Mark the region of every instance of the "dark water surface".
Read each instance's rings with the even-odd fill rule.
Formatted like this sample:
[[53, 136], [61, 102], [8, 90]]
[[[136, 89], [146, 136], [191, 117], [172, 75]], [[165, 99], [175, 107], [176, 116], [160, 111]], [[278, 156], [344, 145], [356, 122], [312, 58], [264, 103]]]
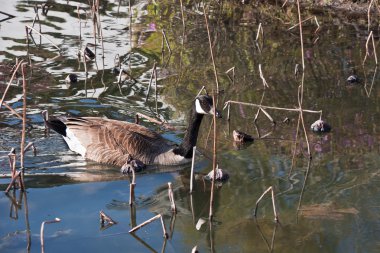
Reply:
[[[227, 110], [218, 122], [218, 165], [230, 174], [230, 179], [216, 188], [215, 195], [215, 217], [211, 227], [206, 223], [198, 231], [195, 226], [199, 219], [208, 217], [210, 183], [197, 177], [194, 194], [189, 194], [190, 166], [150, 168], [136, 177], [136, 210], [129, 208], [129, 177], [120, 174], [119, 169], [85, 160], [68, 149], [61, 137], [54, 133], [45, 137], [41, 111], [46, 110], [55, 115], [98, 116], [121, 120], [133, 121], [137, 112], [162, 119], [176, 126], [179, 131], [170, 131], [143, 120], [144, 125], [160, 132], [168, 139], [179, 142], [183, 136], [189, 104], [203, 85], [211, 93], [215, 83], [202, 4], [185, 2], [185, 29], [182, 24], [181, 4], [170, 1], [133, 2], [132, 35], [131, 39], [128, 1], [101, 1], [99, 10], [103, 36], [104, 54], [100, 41], [96, 40], [96, 60], [86, 64], [89, 73], [86, 79], [83, 64], [78, 63], [76, 52], [87, 43], [95, 43], [88, 1], [47, 1], [51, 6], [46, 17], [39, 12], [42, 33], [61, 48], [61, 54], [45, 39], [34, 33], [29, 45], [29, 55], [34, 65], [32, 74], [28, 72], [28, 125], [27, 142], [34, 142], [39, 154], [35, 157], [29, 152], [25, 159], [27, 192], [23, 194], [18, 191], [0, 195], [0, 252], [40, 252], [40, 227], [42, 222], [59, 217], [62, 222], [45, 226], [45, 252], [189, 252], [197, 244], [199, 252], [272, 252], [311, 252], [379, 252], [380, 222], [380, 159], [379, 74], [375, 66], [372, 49], [363, 68], [367, 33], [366, 18], [355, 23], [337, 18], [327, 13], [317, 16], [321, 29], [316, 33], [316, 22], [304, 22], [305, 62], [305, 85], [303, 108], [311, 110], [322, 110], [324, 119], [332, 125], [332, 132], [318, 136], [309, 130], [311, 124], [319, 118], [319, 114], [303, 113], [313, 157], [308, 171], [307, 147], [303, 133], [294, 149], [298, 113], [267, 110], [277, 123], [274, 129], [264, 114], [260, 114], [256, 127], [253, 122], [257, 109], [247, 106], [231, 105], [231, 121], [227, 121]], [[209, 22], [221, 93], [218, 97], [218, 106], [221, 110], [225, 102], [231, 100], [281, 107], [294, 108], [298, 107], [297, 90], [302, 78], [293, 74], [296, 64], [302, 64], [298, 28], [287, 30], [298, 21], [291, 9], [223, 3], [209, 9]], [[25, 25], [32, 25], [35, 15], [33, 7], [43, 1], [0, 1], [1, 11], [17, 16], [0, 24], [0, 91], [2, 96], [8, 81], [10, 68], [16, 57], [27, 59]], [[8, 153], [13, 146], [19, 151], [21, 122], [3, 107], [0, 112], [0, 187], [3, 191], [9, 183]], [[203, 154], [198, 156], [195, 168], [198, 174], [206, 174], [212, 169], [212, 143], [211, 118], [203, 120], [198, 145]], [[256, 221], [254, 215], [256, 201], [269, 186], [273, 186], [281, 224], [273, 223], [272, 203], [267, 196], [260, 205]], [[162, 236], [161, 224], [157, 221], [138, 231], [135, 237], [128, 233], [129, 228], [161, 213], [170, 237], [166, 242]], [[20, 80], [11, 86], [5, 101], [18, 112], [22, 112], [22, 88]], [[128, 80], [118, 85], [116, 76], [112, 71], [117, 53], [126, 71], [130, 62], [134, 81]], [[252, 135], [257, 139], [250, 146], [238, 147], [231, 141], [234, 128]], [[153, 86], [147, 103], [146, 98], [153, 62], [157, 62], [158, 82], [156, 103]], [[167, 182], [172, 182], [178, 213], [173, 217], [167, 194]], [[100, 209], [119, 223], [103, 230], [99, 221]], [[162, 28], [166, 33], [172, 52], [161, 54]], [[63, 81], [68, 73], [76, 73], [80, 82], [69, 85]], [[359, 84], [348, 84], [345, 79], [352, 74], [359, 76]], [[259, 63], [269, 87], [264, 91], [259, 71]], [[232, 83], [225, 72], [235, 66], [235, 79]], [[264, 30], [264, 36], [255, 42], [259, 22]], [[82, 37], [79, 41], [78, 4], [80, 8]], [[303, 11], [303, 18], [315, 15], [310, 11]], [[301, 194], [307, 170], [308, 176], [301, 201]], [[295, 151], [295, 166], [291, 170], [293, 151]], [[376, 47], [378, 35], [375, 30]], [[34, 27], [39, 30], [38, 21]], [[282, 122], [289, 117], [289, 123]]]

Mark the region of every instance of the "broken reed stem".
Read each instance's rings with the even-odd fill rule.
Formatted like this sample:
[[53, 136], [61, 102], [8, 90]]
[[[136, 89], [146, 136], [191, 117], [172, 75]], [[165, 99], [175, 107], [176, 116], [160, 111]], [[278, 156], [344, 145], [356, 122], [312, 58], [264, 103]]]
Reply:
[[[229, 69], [224, 73], [226, 73], [228, 78], [229, 78], [233, 85], [235, 84], [235, 66]], [[229, 75], [229, 71], [230, 73], [232, 70], [233, 74], [232, 79], [231, 78]]]
[[27, 25], [25, 27], [28, 29], [30, 29], [34, 31], [35, 32], [49, 41], [54, 47], [58, 49], [60, 55], [61, 51], [61, 50], [57, 45], [44, 35], [32, 27]]
[[129, 233], [131, 233], [135, 232], [141, 228], [149, 224], [158, 219], [161, 219], [161, 222], [164, 235], [163, 235], [166, 239], [168, 234], [167, 234], [165, 226], [162, 219], [162, 215], [160, 214], [157, 215], [140, 224], [134, 227], [130, 230], [129, 229]]
[[163, 237], [167, 239], [169, 236], [166, 230], [166, 229], [163, 219], [162, 215], [160, 215], [160, 219], [163, 231], [163, 235], [164, 233]]
[[314, 113], [318, 114], [322, 114], [322, 110], [317, 111], [311, 110], [302, 109], [298, 108], [287, 108], [268, 106], [262, 105], [250, 103], [236, 101], [230, 100], [226, 102], [225, 103], [223, 110], [230, 104], [236, 104], [249, 106], [256, 107], [265, 109], [282, 110], [287, 111], [298, 112], [302, 110], [302, 112]]
[[21, 60], [16, 66], [16, 68], [15, 68], [11, 77], [10, 81], [9, 81], [7, 86], [0, 101], [0, 110], [1, 108], [6, 95], [13, 80], [16, 75], [17, 72], [19, 68], [23, 62], [23, 60]]
[[14, 176], [12, 174], [12, 178], [10, 183], [7, 188], [6, 187], [5, 193], [8, 193], [12, 187], [12, 185], [15, 189], [15, 185], [16, 179], [20, 178], [18, 179], [21, 180], [20, 176], [21, 172], [22, 171], [18, 171]]
[[171, 204], [171, 208], [172, 212], [176, 213], [174, 212], [176, 212], [176, 207], [175, 203], [174, 196], [172, 188], [172, 183], [170, 182], [168, 182], [168, 196]]
[[263, 32], [262, 23], [259, 23], [258, 30], [257, 29], [256, 39], [254, 40], [258, 41], [260, 33], [261, 34], [263, 38]]
[[40, 237], [41, 245], [42, 253], [44, 250], [44, 228], [45, 224], [57, 223], [61, 221], [60, 218], [56, 218], [53, 220], [47, 221], [43, 221], [41, 225], [40, 233]]
[[[213, 179], [211, 183], [210, 205], [209, 214], [209, 220], [212, 221], [213, 215], [214, 193], [215, 182], [217, 166], [216, 164], [217, 156], [216, 149], [217, 141], [217, 137], [216, 132], [217, 134], [216, 118], [216, 114], [214, 111], [213, 118], [213, 126], [214, 124], [213, 131], [213, 156]], [[214, 109], [215, 111], [216, 103], [215, 94], [213, 91], [213, 101]]]
[[368, 55], [369, 57], [369, 51], [368, 47], [369, 41], [372, 37], [372, 45], [374, 52], [375, 62], [377, 66], [378, 64], [377, 55], [376, 50], [375, 43], [373, 35], [373, 31], [370, 31], [370, 33], [367, 39], [366, 44], [366, 52], [365, 57], [362, 64], [363, 66], [367, 58]]
[[154, 64], [151, 70], [151, 75], [149, 83], [147, 92], [145, 102], [149, 101], [148, 100], [151, 87], [154, 75], [155, 75], [156, 63], [155, 61]]
[[257, 214], [258, 206], [260, 202], [263, 198], [268, 192], [271, 192], [272, 203], [274, 215], [275, 218], [274, 218], [276, 222], [279, 222], [278, 215], [276, 209], [274, 194], [274, 191], [272, 186], [270, 186], [260, 197], [256, 202], [255, 210], [254, 215], [256, 218], [257, 216]]
[[144, 118], [153, 123], [157, 124], [166, 128], [166, 129], [174, 131], [177, 130], [174, 126], [172, 126], [169, 124], [158, 120], [148, 116], [141, 113], [136, 113], [137, 116], [141, 118]]
[[261, 64], [259, 64], [259, 69], [260, 77], [262, 80], [262, 82], [265, 90], [266, 87], [269, 88], [269, 86], [266, 81], [263, 75], [262, 71]]
[[265, 94], [265, 89], [264, 89], [260, 102], [260, 107], [258, 109], [254, 119], [254, 122], [256, 122], [258, 118], [262, 107], [261, 107]]
[[111, 218], [111, 217], [106, 214], [101, 210], [99, 213], [100, 220], [102, 225], [106, 222], [108, 222], [110, 224], [116, 224], [118, 223]]
[[208, 19], [206, 13], [205, 7], [203, 5], [203, 12], [205, 20], [207, 30], [209, 45], [210, 52], [213, 66], [214, 73], [216, 86], [216, 93], [219, 93], [219, 84], [217, 72], [215, 63], [213, 51], [210, 32], [208, 21]]
[[195, 157], [196, 150], [196, 146], [193, 147], [192, 161], [191, 168], [190, 183], [190, 193], [194, 192], [193, 191], [193, 187], [194, 173]]
[[163, 29], [162, 28], [162, 33], [167, 47], [169, 52], [170, 55], [172, 53], [169, 42], [168, 41], [165, 30]]
[[[206, 90], [204, 85], [203, 87], [202, 85], [202, 87], [198, 93], [196, 97], [200, 96], [204, 89], [205, 90]], [[206, 92], [207, 94], [207, 91]]]
[[20, 115], [11, 107], [5, 102], [3, 102], [3, 105], [9, 110], [10, 110], [11, 113], [15, 115], [20, 119], [22, 120], [22, 116]]

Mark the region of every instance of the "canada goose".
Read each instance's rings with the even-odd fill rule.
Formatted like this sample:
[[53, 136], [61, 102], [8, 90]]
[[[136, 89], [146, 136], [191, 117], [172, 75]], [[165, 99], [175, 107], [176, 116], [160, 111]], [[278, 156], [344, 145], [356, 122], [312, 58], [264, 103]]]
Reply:
[[155, 164], [164, 165], [174, 165], [186, 163], [192, 159], [192, 149], [195, 145], [197, 140], [199, 128], [204, 115], [209, 114], [220, 117], [219, 112], [214, 108], [212, 98], [207, 95], [202, 95], [195, 98], [190, 111], [188, 126], [183, 140], [180, 145], [176, 145], [166, 140], [159, 134], [143, 126], [132, 123], [109, 119], [94, 117], [59, 117], [48, 119], [44, 118], [46, 126], [51, 129], [62, 135], [71, 150], [80, 154], [86, 158], [98, 162], [123, 167], [130, 163], [131, 158], [135, 161], [141, 162], [146, 165], [151, 165]]

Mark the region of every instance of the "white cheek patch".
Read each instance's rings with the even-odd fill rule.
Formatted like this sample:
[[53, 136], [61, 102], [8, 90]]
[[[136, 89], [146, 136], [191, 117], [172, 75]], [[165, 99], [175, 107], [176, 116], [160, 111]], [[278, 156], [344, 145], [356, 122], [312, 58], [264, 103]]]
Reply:
[[209, 112], [205, 112], [201, 106], [199, 101], [200, 100], [196, 99], [195, 104], [196, 108], [196, 112], [200, 114], [209, 114]]

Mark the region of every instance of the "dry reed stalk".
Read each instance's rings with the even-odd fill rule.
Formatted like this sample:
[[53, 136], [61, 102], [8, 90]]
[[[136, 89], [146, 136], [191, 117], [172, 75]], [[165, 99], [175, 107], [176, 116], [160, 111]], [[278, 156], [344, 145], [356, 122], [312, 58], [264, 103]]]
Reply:
[[156, 114], [158, 114], [158, 95], [157, 80], [157, 70], [156, 67], [154, 72], [155, 76], [155, 104]]
[[260, 202], [263, 198], [268, 192], [271, 192], [272, 203], [274, 215], [275, 218], [274, 218], [276, 222], [279, 222], [278, 213], [277, 215], [275, 200], [274, 195], [274, 191], [272, 186], [270, 186], [260, 197], [256, 202], [255, 210], [254, 215], [256, 218], [257, 216], [257, 214], [258, 206]]
[[170, 45], [167, 38], [166, 33], [164, 29], [162, 29], [162, 33], [167, 47], [170, 55], [171, 55], [172, 51], [170, 47]]
[[206, 95], [207, 93], [207, 92], [204, 85], [203, 87], [202, 85], [202, 87], [199, 92], [198, 92], [196, 97], [200, 96], [203, 91], [206, 91]]
[[154, 62], [154, 64], [151, 70], [151, 75], [149, 83], [147, 92], [145, 100], [146, 103], [148, 100], [151, 87], [154, 75], [155, 75], [156, 66], [156, 62]]
[[269, 88], [269, 86], [266, 81], [266, 80], [263, 75], [262, 71], [261, 64], [259, 64], [259, 69], [260, 77], [262, 81], [264, 88], [265, 90], [265, 88]]
[[82, 36], [81, 21], [80, 12], [79, 5], [77, 5], [77, 11], [79, 23], [79, 42], [81, 46]]
[[[320, 26], [318, 20], [316, 16], [314, 16], [314, 20], [317, 26], [317, 28], [314, 32], [315, 34], [320, 30]], [[316, 42], [315, 40], [314, 44]]]
[[24, 153], [25, 148], [26, 128], [26, 113], [27, 93], [27, 87], [25, 73], [25, 67], [26, 63], [23, 63], [21, 67], [23, 80], [23, 108], [22, 119], [23, 117], [22, 124], [22, 131], [20, 148], [21, 152], [20, 153], [20, 164], [22, 172], [21, 176], [23, 182], [23, 176], [25, 168], [24, 167], [24, 159], [25, 151]]
[[8, 193], [13, 186], [14, 188], [15, 190], [15, 183], [17, 179], [18, 179], [20, 183], [21, 177], [20, 179], [21, 175], [20, 177], [21, 174], [21, 171], [17, 171], [19, 172], [16, 172], [14, 176], [13, 175], [10, 183], [7, 188], [6, 187], [5, 193]]
[[[226, 102], [225, 103], [223, 110], [230, 104], [236, 104], [249, 106], [256, 107], [260, 108], [260, 107], [264, 109], [281, 110], [295, 112], [300, 112], [301, 110], [301, 109], [297, 108], [288, 108], [269, 106], [261, 105], [257, 104], [242, 102], [230, 100]], [[322, 110], [317, 111], [311, 110], [302, 109], [302, 110], [302, 112], [305, 112], [319, 114], [321, 115], [322, 114]]]
[[31, 149], [32, 149], [34, 157], [35, 156], [37, 155], [37, 150], [33, 142], [29, 142], [25, 148], [24, 149], [24, 153]]
[[[228, 78], [229, 78], [233, 85], [235, 84], [235, 66], [229, 69], [224, 73], [226, 73]], [[229, 74], [229, 72], [231, 72], [231, 70], [233, 74], [232, 76], [232, 80]]]
[[61, 50], [57, 45], [44, 35], [32, 27], [27, 25], [25, 26], [28, 32], [28, 29], [32, 30], [49, 41], [54, 47], [58, 49], [59, 53], [60, 54], [61, 54]]
[[230, 121], [230, 104], [229, 102], [227, 109], [228, 107], [227, 116], [227, 121]]
[[[261, 108], [261, 106], [265, 95], [265, 89], [264, 90], [264, 91], [261, 98], [260, 103], [260, 107], [258, 109], [254, 119], [254, 122], [256, 122], [258, 118], [261, 111], [262, 106]], [[264, 87], [265, 88], [265, 85]]]
[[160, 219], [161, 223], [164, 235], [163, 235], [166, 240], [168, 237], [169, 237], [167, 232], [166, 229], [163, 219], [162, 215], [161, 214]]
[[174, 131], [177, 130], [175, 127], [170, 125], [170, 124], [163, 122], [162, 122], [158, 120], [148, 116], [141, 113], [137, 113], [135, 114], [139, 116], [138, 117], [147, 119], [149, 121], [153, 123], [157, 124], [166, 128], [166, 129]]
[[371, 0], [369, 4], [367, 12], [368, 22], [368, 31], [370, 31], [371, 22], [370, 19], [370, 14], [372, 6], [375, 1], [373, 0]]
[[105, 223], [106, 222], [110, 224], [117, 224], [117, 222], [113, 220], [110, 216], [106, 214], [101, 210], [99, 213], [100, 221], [103, 226]]
[[7, 86], [0, 101], [0, 110], [2, 106], [6, 95], [13, 80], [16, 75], [17, 71], [23, 62], [23, 60], [21, 60], [16, 66], [11, 77], [10, 81], [9, 81]]
[[162, 228], [163, 230], [164, 238], [167, 238], [167, 234], [165, 226], [162, 219], [162, 215], [160, 214], [157, 215], [140, 224], [134, 227], [130, 230], [129, 229], [129, 233], [131, 233], [135, 232], [141, 228], [149, 224], [158, 219], [161, 219]]
[[195, 157], [196, 150], [196, 146], [194, 146], [193, 149], [192, 161], [191, 168], [190, 183], [190, 193], [194, 192], [193, 191], [193, 187], [194, 173]]
[[[305, 124], [302, 111], [302, 105], [303, 91], [304, 73], [302, 75], [302, 82], [300, 86], [299, 87], [299, 94], [298, 98], [300, 111], [299, 113], [301, 121], [301, 126], [302, 126], [305, 137], [305, 138], [307, 145], [309, 158], [311, 161], [312, 157], [310, 145], [308, 138], [307, 132], [305, 126]], [[321, 118], [321, 115], [320, 116]]]
[[174, 198], [174, 196], [172, 188], [172, 183], [170, 182], [168, 182], [168, 196], [171, 204], [171, 208], [172, 212], [176, 213], [177, 209], [176, 211], [176, 206]]
[[12, 114], [17, 115], [15, 116], [22, 120], [22, 116], [20, 115], [11, 107], [5, 102], [3, 102], [3, 104]]
[[[216, 148], [217, 144], [217, 134], [216, 136], [217, 131], [216, 118], [216, 113], [214, 113], [213, 116], [213, 126], [214, 124], [213, 131], [213, 175], [213, 179], [211, 183], [210, 203], [209, 216], [209, 220], [212, 221], [213, 215], [214, 193], [214, 191], [215, 183], [217, 166], [216, 162], [217, 158]], [[215, 94], [213, 91], [213, 103], [214, 107], [216, 107], [216, 103]]]
[[129, 205], [131, 206], [133, 205], [135, 198], [134, 190], [136, 185], [135, 180], [135, 171], [133, 167], [133, 166], [130, 167], [132, 171], [132, 182], [130, 184], [130, 188]]
[[[303, 23], [307, 21], [312, 20], [312, 19], [317, 17], [313, 16], [311, 17], [309, 17], [301, 21], [301, 23]], [[289, 31], [299, 26], [301, 24], [299, 23], [296, 24], [291, 27], [287, 29]], [[318, 21], [317, 23], [318, 28], [319, 26]]]
[[210, 31], [209, 27], [208, 20], [206, 13], [205, 7], [203, 5], [203, 12], [205, 20], [207, 30], [209, 45], [210, 53], [212, 61], [214, 73], [216, 86], [216, 93], [219, 93], [219, 85], [218, 76], [215, 63], [214, 56], [211, 39]]
[[378, 64], [376, 49], [375, 43], [373, 35], [373, 31], [370, 31], [370, 33], [367, 39], [366, 44], [366, 52], [365, 57], [362, 64], [363, 66], [367, 58], [368, 55], [369, 57], [369, 51], [368, 47], [369, 41], [372, 37], [372, 45], [374, 52], [375, 62], [377, 66]]
[[256, 39], [254, 40], [258, 41], [259, 37], [260, 33], [263, 39], [264, 33], [263, 32], [262, 23], [259, 23], [258, 30], [257, 29]]
[[180, 0], [181, 15], [182, 21], [183, 31], [184, 33], [186, 28], [185, 23], [184, 15], [183, 6], [183, 2], [184, 1]]
[[133, 53], [132, 48], [132, 27], [133, 29], [132, 22], [132, 14], [131, 1], [129, 1], [129, 17], [130, 21], [129, 34], [130, 53], [129, 54], [129, 70], [132, 77], [132, 74], [131, 61]]
[[61, 221], [61, 219], [59, 218], [55, 218], [54, 220], [44, 221], [42, 222], [40, 232], [41, 249], [42, 252], [44, 252], [44, 230], [45, 224], [57, 223]]
[[38, 7], [39, 9], [38, 5], [35, 5], [34, 7], [35, 15], [34, 19], [32, 23], [32, 26], [33, 28], [36, 21], [37, 19], [39, 22], [39, 31], [41, 34], [41, 24], [38, 12]]

